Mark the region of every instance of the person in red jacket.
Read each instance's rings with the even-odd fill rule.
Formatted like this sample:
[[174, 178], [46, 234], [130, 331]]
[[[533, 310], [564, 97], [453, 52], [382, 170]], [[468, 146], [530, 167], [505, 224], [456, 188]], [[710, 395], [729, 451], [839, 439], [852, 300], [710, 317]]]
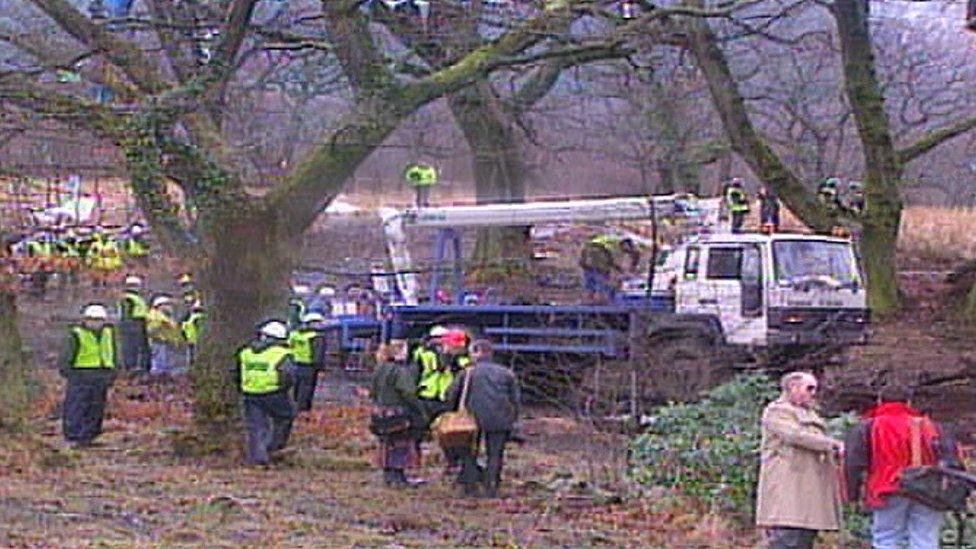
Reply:
[[[903, 470], [911, 466], [943, 464], [958, 467], [958, 450], [952, 436], [944, 428], [909, 404], [909, 390], [899, 387], [887, 386], [879, 397], [878, 404], [863, 414], [862, 421], [849, 432], [845, 440], [845, 471], [848, 477], [848, 501], [857, 501], [863, 490], [865, 506], [872, 511], [872, 548], [877, 549], [895, 549], [906, 545], [910, 549], [937, 549], [943, 513], [899, 494], [899, 478]], [[917, 450], [913, 451], [913, 440], [917, 436]]]

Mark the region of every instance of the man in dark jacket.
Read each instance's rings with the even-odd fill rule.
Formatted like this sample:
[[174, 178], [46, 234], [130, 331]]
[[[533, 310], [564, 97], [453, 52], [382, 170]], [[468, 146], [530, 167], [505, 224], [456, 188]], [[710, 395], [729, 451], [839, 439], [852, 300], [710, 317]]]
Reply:
[[899, 494], [899, 477], [905, 469], [914, 465], [934, 465], [939, 463], [952, 467], [959, 467], [957, 447], [951, 433], [908, 404], [908, 391], [900, 387], [887, 386], [879, 396], [879, 404], [865, 413], [861, 422], [848, 433], [845, 442], [845, 467], [848, 480], [848, 500], [857, 501], [863, 488], [865, 503], [872, 512], [872, 546], [881, 549], [896, 548], [906, 544], [912, 549], [937, 549], [943, 513]]
[[487, 457], [487, 468], [482, 475], [477, 464], [477, 452], [469, 452], [463, 457], [461, 474], [459, 479], [467, 495], [472, 495], [479, 477], [483, 478], [486, 497], [496, 497], [500, 483], [505, 445], [509, 439], [520, 414], [521, 398], [519, 383], [514, 373], [509, 369], [491, 362], [492, 346], [489, 340], [478, 340], [471, 345], [471, 353], [475, 365], [464, 371], [454, 382], [448, 392], [448, 402], [452, 403], [455, 409], [459, 406], [463, 386], [466, 378], [470, 376], [466, 405], [477, 421], [480, 436], [485, 442]]
[[81, 323], [70, 328], [69, 340], [61, 360], [60, 372], [67, 382], [63, 405], [63, 434], [68, 443], [81, 447], [88, 446], [101, 432], [108, 390], [116, 376], [117, 350], [115, 328], [108, 323], [108, 314], [106, 308], [99, 304], [90, 304], [83, 310]]
[[261, 326], [258, 337], [240, 350], [237, 355], [238, 363], [234, 369], [237, 384], [243, 395], [244, 414], [248, 437], [247, 462], [253, 465], [267, 465], [270, 460], [269, 454], [282, 450], [287, 444], [296, 412], [288, 390], [294, 383], [294, 366], [292, 358], [292, 351], [287, 342], [288, 332], [283, 322], [270, 321]]

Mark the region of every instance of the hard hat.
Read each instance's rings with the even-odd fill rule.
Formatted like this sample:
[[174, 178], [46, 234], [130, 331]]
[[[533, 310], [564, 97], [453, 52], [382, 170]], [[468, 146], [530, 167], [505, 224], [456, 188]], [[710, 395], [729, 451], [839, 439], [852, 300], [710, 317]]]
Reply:
[[295, 285], [292, 287], [293, 293], [300, 295], [305, 295], [310, 293], [310, 288], [305, 285]]
[[140, 287], [143, 282], [142, 278], [136, 275], [130, 275], [126, 277], [124, 282], [126, 286], [136, 287]]
[[322, 322], [326, 320], [323, 314], [315, 312], [311, 312], [301, 317], [301, 322], [305, 323]]
[[153, 307], [157, 307], [165, 305], [171, 305], [173, 301], [171, 297], [164, 295], [155, 297], [152, 301], [151, 306]]
[[448, 334], [449, 330], [442, 326], [435, 326], [430, 329], [428, 336], [433, 338], [442, 337]]
[[318, 289], [318, 295], [325, 297], [334, 297], [336, 294], [336, 289], [330, 286], [324, 286]]
[[739, 178], [733, 178], [731, 181], [731, 185], [734, 186], [741, 186], [743, 183], [741, 179]]
[[97, 304], [90, 304], [85, 307], [82, 312], [82, 317], [91, 320], [99, 320], [103, 321], [108, 319], [108, 311], [103, 305]]
[[470, 339], [468, 335], [464, 330], [456, 329], [448, 331], [441, 339], [441, 340], [445, 345], [453, 347], [462, 347], [467, 345]]
[[187, 284], [192, 283], [193, 280], [191, 275], [188, 273], [184, 273], [179, 276], [178, 279], [179, 284], [183, 285]]
[[276, 339], [283, 340], [288, 338], [288, 330], [285, 324], [276, 320], [265, 322], [259, 329], [259, 334]]
[[200, 300], [196, 300], [191, 306], [191, 310], [196, 311], [202, 311], [205, 309], [202, 302]]
[[858, 181], [851, 181], [849, 184], [849, 188], [853, 190], [861, 189], [862, 185], [862, 183]]
[[828, 187], [836, 187], [839, 183], [839, 179], [835, 177], [830, 177], [825, 180], [824, 185]]
[[136, 224], [131, 227], [130, 232], [134, 235], [138, 235], [142, 234], [144, 230], [142, 226], [138, 224]]

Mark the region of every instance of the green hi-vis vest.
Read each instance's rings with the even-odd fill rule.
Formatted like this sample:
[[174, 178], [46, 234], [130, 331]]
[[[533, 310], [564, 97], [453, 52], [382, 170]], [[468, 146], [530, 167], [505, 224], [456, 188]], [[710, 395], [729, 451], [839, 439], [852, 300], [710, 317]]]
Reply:
[[199, 312], [191, 312], [189, 316], [181, 324], [181, 330], [186, 341], [191, 345], [197, 345], [199, 341], [199, 337], [201, 328], [200, 323], [205, 317], [205, 313], [197, 311]]
[[439, 365], [439, 358], [436, 351], [422, 347], [418, 347], [415, 351], [412, 359], [419, 364], [421, 368], [420, 378], [418, 384], [418, 397], [428, 399], [434, 399], [438, 398], [438, 391], [439, 385], [437, 378], [441, 372], [438, 371]]
[[138, 293], [131, 291], [126, 291], [123, 296], [123, 302], [129, 307], [123, 307], [122, 313], [128, 310], [129, 318], [132, 319], [146, 319], [149, 311], [149, 308], [146, 302]]
[[438, 177], [436, 169], [432, 166], [421, 164], [416, 164], [409, 167], [404, 173], [404, 177], [410, 185], [417, 187], [427, 187], [436, 185], [438, 182]]
[[149, 253], [149, 249], [147, 245], [136, 239], [131, 237], [125, 240], [124, 245], [125, 252], [132, 257], [146, 257]]
[[72, 333], [76, 336], [78, 345], [75, 355], [72, 360], [71, 367], [79, 369], [115, 369], [115, 351], [114, 330], [109, 326], [105, 326], [97, 333], [82, 326], [76, 326], [72, 328]]
[[726, 202], [730, 212], [735, 213], [746, 212], [750, 209], [747, 196], [744, 190], [739, 188], [731, 187], [727, 190], [726, 197]]
[[288, 341], [293, 353], [293, 357], [296, 364], [309, 366], [313, 365], [314, 359], [314, 351], [312, 341], [319, 333], [311, 329], [302, 329], [300, 330], [292, 331], [289, 335]]
[[53, 242], [34, 240], [29, 242], [27, 247], [29, 254], [33, 257], [49, 257], [53, 255], [54, 251], [54, 247]]
[[258, 395], [276, 392], [282, 388], [281, 381], [278, 369], [283, 360], [292, 355], [291, 349], [282, 345], [273, 345], [261, 351], [256, 351], [248, 347], [239, 352], [239, 363], [241, 370], [241, 389], [246, 394]]

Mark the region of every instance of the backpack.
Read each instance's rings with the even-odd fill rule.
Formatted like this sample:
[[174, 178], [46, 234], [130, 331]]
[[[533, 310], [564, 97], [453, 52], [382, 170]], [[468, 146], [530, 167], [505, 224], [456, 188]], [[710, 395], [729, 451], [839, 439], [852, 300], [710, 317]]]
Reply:
[[911, 423], [911, 453], [912, 465], [901, 472], [899, 479], [899, 494], [938, 511], [962, 511], [966, 509], [967, 500], [971, 491], [970, 485], [959, 479], [945, 474], [941, 466], [921, 465], [921, 427], [923, 418], [914, 418]]

